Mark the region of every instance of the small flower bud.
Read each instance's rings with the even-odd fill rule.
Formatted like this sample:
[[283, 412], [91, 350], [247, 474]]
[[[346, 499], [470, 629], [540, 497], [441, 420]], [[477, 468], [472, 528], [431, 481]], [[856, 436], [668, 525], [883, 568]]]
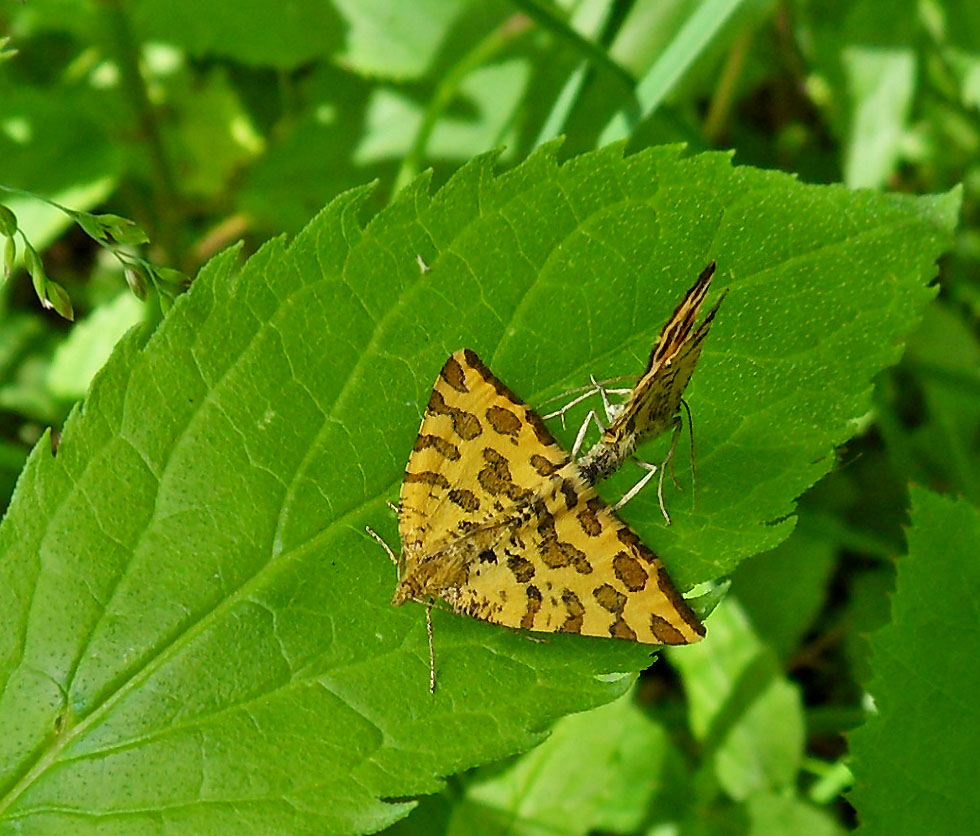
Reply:
[[0, 235], [8, 237], [12, 237], [17, 232], [17, 219], [14, 213], [6, 206], [0, 203]]
[[45, 307], [52, 308], [60, 315], [64, 318], [70, 321], [74, 321], [74, 316], [73, 309], [70, 298], [66, 290], [60, 285], [53, 281], [48, 281], [47, 286], [47, 297], [48, 303]]
[[104, 228], [112, 238], [119, 243], [136, 245], [149, 242], [149, 238], [143, 230], [134, 222], [126, 218], [113, 214], [102, 214], [93, 216]]
[[142, 301], [146, 299], [147, 289], [146, 281], [143, 275], [135, 269], [128, 267], [124, 269], [124, 274], [127, 284], [134, 295]]
[[16, 245], [13, 237], [7, 237], [4, 252], [4, 274], [6, 278], [9, 278], [13, 271], [14, 265], [16, 258]]

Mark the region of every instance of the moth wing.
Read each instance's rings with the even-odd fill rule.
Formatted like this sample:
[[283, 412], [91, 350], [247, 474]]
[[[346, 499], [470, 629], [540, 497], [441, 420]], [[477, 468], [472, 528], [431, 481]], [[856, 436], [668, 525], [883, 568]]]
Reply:
[[716, 266], [715, 262], [711, 262], [702, 272], [666, 322], [650, 355], [644, 376], [648, 374], [657, 366], [677, 352], [687, 339], [709, 290]]
[[496, 624], [544, 632], [569, 632], [593, 636], [621, 638], [651, 644], [686, 644], [698, 641], [706, 631], [674, 586], [659, 559], [578, 474], [573, 465], [563, 471], [565, 477], [554, 483], [554, 492], [537, 501], [523, 524], [513, 528], [507, 537], [470, 564], [467, 579], [452, 605], [458, 611]]
[[669, 427], [679, 407], [684, 392], [697, 365], [705, 338], [724, 296], [715, 305], [700, 324], [694, 328], [697, 317], [708, 291], [716, 267], [712, 261], [688, 291], [664, 327], [650, 356], [647, 368], [605, 435], [607, 441], [617, 440], [629, 435], [634, 436], [637, 443], [644, 438], [658, 435]]
[[445, 363], [435, 383], [406, 471], [400, 497], [399, 530], [404, 550], [409, 555], [430, 554], [477, 529], [513, 515], [517, 507], [527, 503], [546, 486], [547, 479], [568, 461], [568, 454], [559, 446], [538, 415], [496, 378], [474, 352], [466, 348], [453, 354]]

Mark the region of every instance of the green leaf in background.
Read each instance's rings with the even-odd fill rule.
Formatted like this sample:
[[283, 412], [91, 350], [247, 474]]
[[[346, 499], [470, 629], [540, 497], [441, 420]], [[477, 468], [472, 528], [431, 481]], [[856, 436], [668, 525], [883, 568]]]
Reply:
[[[641, 118], [647, 118], [656, 110], [694, 62], [707, 48], [710, 42], [741, 7], [746, 4], [746, 0], [706, 0], [693, 5], [686, 20], [640, 80], [636, 89], [636, 96], [639, 101]], [[615, 115], [604, 128], [600, 137], [600, 144], [627, 138], [631, 132], [631, 123], [636, 117], [626, 110]]]
[[676, 782], [683, 765], [665, 730], [636, 706], [632, 692], [605, 706], [558, 720], [546, 742], [502, 769], [492, 769], [465, 779], [464, 804], [455, 808], [447, 832], [451, 836], [467, 836], [474, 821], [502, 822], [505, 828], [486, 831], [516, 836], [561, 833], [565, 836], [582, 836], [594, 830], [617, 833], [632, 833], [639, 827], [654, 796]]
[[747, 821], [746, 836], [838, 836], [845, 832], [826, 811], [817, 808], [807, 802], [784, 793], [762, 792], [749, 798], [745, 805]]
[[[0, 185], [25, 189], [77, 210], [91, 209], [112, 193], [122, 172], [123, 157], [118, 148], [107, 143], [105, 136], [95, 122], [79, 109], [75, 92], [63, 90], [52, 93], [7, 83], [0, 78]], [[16, 214], [20, 226], [37, 250], [42, 250], [73, 223], [63, 211], [27, 196], [7, 194], [0, 189], [0, 197]], [[72, 160], [71, 166], [54, 166], [51, 160]]]
[[743, 562], [734, 572], [732, 591], [744, 608], [757, 634], [762, 636], [784, 662], [794, 650], [823, 604], [836, 555], [835, 543], [828, 539], [813, 537], [800, 525], [785, 542], [772, 551]]
[[794, 785], [803, 753], [804, 734], [802, 706], [798, 687], [786, 679], [774, 654], [754, 633], [742, 609], [732, 597], [721, 604], [711, 616], [709, 637], [682, 652], [667, 651], [669, 660], [680, 672], [688, 699], [692, 732], [705, 748], [704, 761], [728, 796], [742, 802], [756, 793], [786, 790]]
[[[432, 158], [460, 160], [474, 156], [487, 147], [505, 146], [514, 142], [512, 125], [516, 111], [523, 99], [530, 69], [526, 61], [515, 59], [475, 70], [460, 82], [458, 93], [473, 111], [466, 117], [447, 116], [436, 123], [427, 146], [427, 154]], [[386, 88], [378, 88], [369, 105], [366, 117], [365, 135], [354, 154], [354, 161], [361, 164], [372, 163], [388, 158], [399, 158], [410, 151], [424, 116], [423, 109], [406, 97]]]
[[454, 21], [471, 4], [466, 0], [418, 0], [412, 3], [405, 3], [398, 0], [337, 0], [336, 5], [346, 21], [347, 29], [344, 48], [338, 58], [357, 72], [369, 76], [399, 79], [417, 78], [427, 70], [435, 57]]
[[[980, 477], [972, 453], [980, 424], [980, 377], [976, 374], [980, 364], [980, 340], [974, 330], [959, 318], [950, 306], [934, 305], [927, 308], [921, 326], [910, 336], [907, 356], [900, 370], [913, 377], [918, 394], [918, 405], [926, 414], [914, 427], [906, 429], [891, 415], [883, 423], [883, 435], [896, 460], [910, 467], [902, 475], [906, 480], [929, 484], [948, 484], [949, 493], [960, 493], [975, 504], [980, 504]], [[902, 405], [893, 403], [892, 410], [901, 410]]]
[[977, 617], [977, 603], [980, 598], [980, 563], [976, 560], [980, 535], [980, 514], [974, 506], [913, 487], [911, 525], [908, 534], [908, 556], [899, 560], [891, 622], [871, 637], [873, 678], [868, 686], [879, 712], [850, 736], [856, 785], [849, 798], [858, 811], [861, 836], [974, 832], [980, 811], [977, 793], [977, 753], [980, 749], [980, 706], [976, 698], [980, 682], [976, 661], [980, 653], [980, 621]]
[[[378, 167], [354, 167], [350, 158], [358, 144], [360, 131], [354, 128], [364, 122], [372, 88], [358, 77], [323, 65], [307, 78], [304, 91], [310, 105], [285, 136], [270, 146], [248, 171], [237, 201], [239, 208], [259, 223], [278, 233], [282, 231], [298, 231], [333, 196], [384, 173]], [[383, 204], [376, 200], [378, 209]]]
[[[390, 608], [393, 567], [363, 529], [369, 523], [395, 544], [395, 523], [383, 500], [395, 497], [435, 375], [449, 352], [467, 344], [532, 405], [589, 377], [638, 372], [661, 325], [701, 267], [716, 258], [719, 287], [730, 286], [689, 393], [698, 431], [699, 500], [671, 491], [674, 526], [664, 529], [652, 490], [625, 509], [683, 586], [727, 573], [745, 556], [777, 545], [790, 531], [795, 498], [832, 466], [832, 452], [867, 409], [870, 379], [898, 356], [901, 340], [933, 293], [926, 285], [954, 224], [959, 196], [894, 197], [803, 185], [784, 175], [732, 167], [726, 154], [683, 157], [679, 148], [660, 147], [623, 159], [617, 146], [558, 164], [551, 146], [497, 178], [489, 156], [472, 162], [432, 196], [423, 177], [362, 228], [363, 189], [341, 195], [291, 243], [273, 240], [236, 271], [233, 252], [213, 260], [153, 334], [126, 336], [65, 425], [56, 457], [46, 435], [33, 451], [0, 531], [0, 826], [41, 834], [86, 833], [353, 833], [377, 830], [409, 812], [412, 796], [438, 791], [440, 777], [529, 748], [557, 717], [613, 700], [650, 661], [650, 647], [557, 634], [544, 643], [470, 619], [434, 613], [438, 690], [429, 695], [426, 633], [421, 607]], [[733, 794], [780, 783], [799, 746], [791, 741], [747, 777], [724, 777]], [[723, 610], [703, 647], [677, 653], [715, 654], [731, 632]], [[743, 734], [739, 725], [719, 741], [718, 759], [740, 756]], [[719, 729], [702, 706], [700, 731]], [[795, 698], [776, 678], [775, 697]]]
[[83, 397], [92, 379], [105, 363], [119, 339], [133, 326], [142, 321], [144, 314], [144, 305], [127, 289], [95, 310], [73, 328], [69, 336], [55, 351], [47, 375], [48, 389], [53, 396], [67, 400], [75, 400]]
[[331, 4], [320, 0], [291, 0], [287, 3], [242, 3], [233, 1], [201, 3], [192, 0], [138, 0], [131, 9], [135, 28], [148, 40], [165, 42], [181, 48], [193, 55], [224, 55], [246, 64], [266, 64], [282, 69], [291, 68], [317, 57], [329, 55], [340, 47], [343, 28], [342, 20]]
[[852, 104], [851, 122], [844, 164], [844, 180], [851, 187], [882, 187], [897, 166], [915, 91], [916, 57], [913, 49], [853, 45], [843, 51], [841, 58], [848, 78], [848, 90]]

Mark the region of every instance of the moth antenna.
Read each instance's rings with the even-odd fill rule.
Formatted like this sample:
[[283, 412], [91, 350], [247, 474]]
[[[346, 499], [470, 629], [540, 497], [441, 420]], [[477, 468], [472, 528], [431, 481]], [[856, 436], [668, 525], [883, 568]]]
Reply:
[[398, 561], [396, 556], [386, 541], [369, 526], [365, 526], [366, 531], [375, 541], [381, 545], [387, 554], [390, 560], [394, 563], [397, 568], [398, 564]]
[[[565, 420], [565, 416], [568, 410], [591, 397], [595, 394], [595, 390], [590, 386], [588, 390], [566, 403], [559, 409], [543, 416], [543, 419], [548, 420], [556, 417], [560, 418], [563, 428], [566, 428]], [[573, 394], [573, 392], [569, 392], [565, 394]]]

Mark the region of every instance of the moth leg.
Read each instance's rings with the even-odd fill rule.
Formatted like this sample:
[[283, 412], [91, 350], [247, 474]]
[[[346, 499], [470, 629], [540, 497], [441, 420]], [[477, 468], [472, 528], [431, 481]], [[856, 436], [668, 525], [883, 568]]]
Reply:
[[597, 414], [594, 410], [590, 410], [579, 429], [571, 451], [571, 457], [576, 458], [583, 444], [588, 428], [590, 421], [595, 421], [600, 433], [605, 432], [605, 427]]
[[664, 474], [669, 463], [670, 467], [671, 478], [675, 486], [680, 490], [682, 489], [676, 478], [674, 469], [673, 458], [683, 424], [680, 418], [676, 417], [674, 421], [674, 430], [670, 447], [665, 458], [660, 467], [660, 477], [658, 481], [658, 499], [661, 510], [668, 524], [672, 524], [670, 518], [665, 506], [663, 495], [663, 488]]
[[429, 690], [430, 694], [434, 694], [436, 681], [434, 656], [433, 633], [431, 614], [433, 605], [430, 603], [426, 605], [426, 626], [429, 654], [430, 673]]
[[564, 404], [558, 409], [542, 416], [544, 420], [550, 420], [557, 417], [561, 419], [562, 427], [566, 428], [565, 417], [566, 413], [575, 406], [587, 400], [598, 393], [602, 394], [605, 409], [608, 418], [610, 408], [614, 415], [618, 410], [619, 405], [609, 403], [606, 395], [611, 394], [623, 396], [631, 393], [632, 389], [616, 388], [608, 388], [607, 384], [623, 379], [622, 377], [597, 382], [594, 376], [590, 376], [591, 386], [575, 389], [549, 399], [545, 403], [561, 399], [570, 395], [580, 392], [577, 396]]
[[692, 486], [692, 493], [695, 506], [697, 503], [697, 486], [696, 471], [695, 438], [692, 412], [686, 400], [682, 397], [680, 402], [686, 412], [690, 436], [690, 459]]
[[594, 391], [600, 395], [603, 404], [603, 408], [608, 424], [612, 424], [623, 409], [623, 403], [611, 403], [607, 395], [611, 394], [623, 396], [631, 395], [632, 389], [614, 388], [608, 388], [605, 384], [612, 381], [597, 381], [594, 376], [590, 376], [590, 380]]
[[545, 421], [559, 416], [563, 428], [566, 428], [565, 418], [565, 414], [572, 408], [578, 404], [590, 398], [595, 394], [595, 390], [591, 386], [588, 390], [566, 403], [557, 410], [542, 416]]
[[394, 503], [389, 500], [386, 500], [386, 504], [390, 510], [396, 513], [396, 514], [400, 513], [400, 505]]
[[[642, 461], [636, 460], [636, 464], [643, 469], [649, 471], [613, 506], [613, 510], [618, 510], [634, 498], [646, 485], [660, 468], [656, 465]], [[662, 503], [660, 508], [664, 509]], [[667, 517], [668, 523], [671, 522]]]
[[663, 465], [670, 463], [670, 473], [671, 479], [675, 487], [679, 490], [683, 489], [676, 477], [673, 457], [683, 428], [683, 424], [679, 416], [676, 416], [673, 422], [673, 431], [670, 448], [667, 455], [664, 460]]
[[379, 535], [369, 526], [365, 526], [366, 532], [378, 543], [383, 547], [389, 558], [398, 567], [398, 559], [390, 547], [383, 538]]
[[[658, 488], [657, 492], [659, 505], [667, 524], [671, 524], [671, 519], [665, 505], [663, 493], [664, 476], [668, 469], [668, 464], [672, 482], [678, 490], [684, 490], [676, 478], [673, 458], [683, 426], [682, 420], [678, 417], [673, 421], [674, 430], [670, 447], [663, 461], [659, 466], [636, 459], [634, 459], [637, 465], [648, 472], [613, 506], [614, 510], [620, 509], [639, 493], [659, 470]], [[693, 478], [693, 464], [692, 460], [692, 480]]]

